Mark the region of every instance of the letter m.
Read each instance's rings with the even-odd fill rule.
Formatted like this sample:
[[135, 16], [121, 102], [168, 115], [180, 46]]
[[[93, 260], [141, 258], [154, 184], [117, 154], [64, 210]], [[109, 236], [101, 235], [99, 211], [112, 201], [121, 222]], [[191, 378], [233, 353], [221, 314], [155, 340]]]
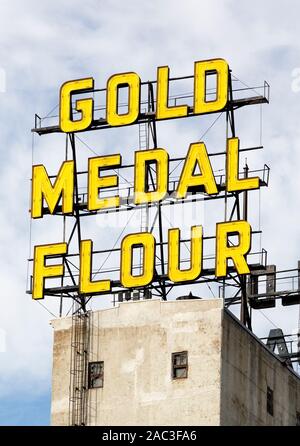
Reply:
[[74, 177], [74, 161], [70, 160], [71, 161], [66, 161], [62, 164], [54, 184], [51, 182], [46, 169], [43, 165], [37, 165], [33, 166], [32, 175], [32, 179], [31, 214], [32, 218], [41, 218], [43, 215], [43, 200], [45, 200], [51, 214], [53, 214], [62, 196], [62, 213], [67, 214], [73, 212]]

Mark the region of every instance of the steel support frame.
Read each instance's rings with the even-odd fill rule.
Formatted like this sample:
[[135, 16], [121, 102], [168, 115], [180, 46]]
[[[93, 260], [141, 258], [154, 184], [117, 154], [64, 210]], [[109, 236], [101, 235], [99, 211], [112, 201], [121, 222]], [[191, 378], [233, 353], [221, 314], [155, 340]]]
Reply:
[[[252, 330], [251, 312], [249, 310], [246, 285], [247, 281], [247, 275], [240, 276], [242, 275], [236, 274], [239, 282], [240, 296], [241, 309], [240, 307], [240, 318], [241, 322], [251, 330]], [[227, 106], [226, 115], [227, 128], [230, 130], [232, 138], [236, 137], [234, 107]], [[241, 208], [240, 197], [241, 193], [236, 192], [235, 195], [235, 200], [229, 217], [229, 221], [233, 220], [235, 214], [237, 220], [241, 220]], [[243, 196], [243, 220], [247, 221], [248, 215], [248, 191], [242, 192]], [[232, 86], [231, 71], [229, 77], [228, 92], [229, 90], [229, 104], [233, 104], [233, 95]], [[248, 166], [245, 166], [245, 176], [247, 176]], [[225, 206], [227, 206], [227, 200], [225, 200]], [[224, 283], [224, 293], [225, 291], [225, 281]], [[227, 213], [225, 210], [225, 216]]]

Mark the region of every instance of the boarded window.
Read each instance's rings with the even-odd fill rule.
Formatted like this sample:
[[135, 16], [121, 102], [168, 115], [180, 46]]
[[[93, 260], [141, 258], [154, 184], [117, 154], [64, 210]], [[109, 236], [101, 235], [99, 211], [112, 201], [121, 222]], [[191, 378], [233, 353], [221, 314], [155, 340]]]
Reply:
[[187, 350], [182, 352], [177, 352], [172, 354], [172, 378], [174, 379], [178, 379], [187, 378], [188, 374], [188, 354]]
[[104, 363], [103, 361], [100, 361], [96, 362], [91, 362], [89, 363], [88, 372], [88, 385], [89, 389], [97, 388], [101, 388], [103, 387], [104, 379]]
[[267, 412], [271, 415], [273, 416], [274, 412], [273, 405], [273, 390], [269, 387], [267, 387]]

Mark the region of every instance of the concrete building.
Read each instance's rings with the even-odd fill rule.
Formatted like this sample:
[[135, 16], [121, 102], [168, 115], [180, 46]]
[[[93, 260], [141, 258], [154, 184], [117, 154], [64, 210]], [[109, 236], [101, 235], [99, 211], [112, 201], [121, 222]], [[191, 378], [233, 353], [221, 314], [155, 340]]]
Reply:
[[[90, 425], [290, 425], [300, 424], [300, 377], [274, 354], [254, 335], [249, 331], [229, 312], [223, 308], [223, 299], [192, 299], [173, 301], [145, 300], [122, 303], [117, 307], [92, 313], [90, 317], [88, 360], [89, 365], [84, 384], [86, 399], [86, 422]], [[71, 362], [72, 318], [53, 320], [54, 336], [52, 402], [52, 425], [69, 425], [69, 395]]]

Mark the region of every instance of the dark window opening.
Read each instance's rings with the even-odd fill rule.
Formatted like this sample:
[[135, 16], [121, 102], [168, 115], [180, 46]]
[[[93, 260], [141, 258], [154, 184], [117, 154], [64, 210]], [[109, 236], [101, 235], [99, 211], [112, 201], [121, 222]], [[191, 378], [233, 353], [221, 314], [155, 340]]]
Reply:
[[267, 387], [267, 412], [271, 415], [273, 416], [274, 412], [273, 407], [273, 390], [269, 387]]
[[174, 379], [178, 379], [187, 378], [188, 374], [188, 352], [186, 351], [182, 351], [184, 352], [180, 352], [174, 353], [172, 355], [172, 378]]
[[88, 366], [88, 388], [90, 389], [97, 388], [101, 388], [103, 387], [104, 377], [104, 363], [103, 361], [99, 361], [97, 362], [90, 362]]
[[296, 426], [300, 426], [300, 412], [297, 411], [296, 414]]

